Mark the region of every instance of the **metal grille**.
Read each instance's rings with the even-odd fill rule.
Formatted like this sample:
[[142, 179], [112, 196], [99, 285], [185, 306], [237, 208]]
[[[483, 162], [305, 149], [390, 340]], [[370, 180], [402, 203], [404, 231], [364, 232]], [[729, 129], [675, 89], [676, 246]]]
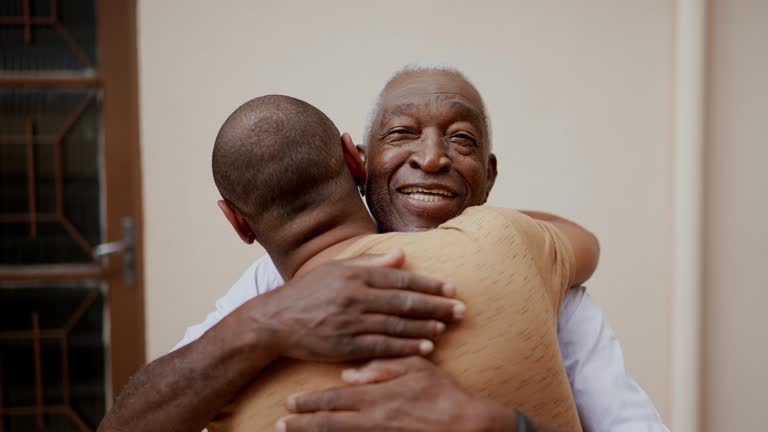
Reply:
[[95, 0], [0, 0], [0, 187], [0, 269], [16, 283], [0, 282], [0, 432], [39, 430], [94, 431], [106, 409], [105, 299], [99, 270], [92, 257], [93, 247], [103, 239], [101, 123], [101, 82], [98, 72], [96, 11]]
[[96, 42], [95, 9], [93, 1], [29, 0], [3, 0], [0, 4], [0, 37], [3, 41], [3, 49], [0, 55], [0, 70], [17, 72], [28, 71], [34, 72], [47, 71], [87, 72], [95, 68]]
[[[97, 424], [103, 410], [104, 396], [104, 363], [92, 360], [101, 358], [103, 322], [102, 315], [103, 297], [97, 284], [87, 283], [78, 285], [38, 287], [22, 287], [0, 290], [1, 310], [3, 315], [0, 321], [0, 379], [0, 418], [7, 417], [9, 430], [70, 430], [89, 431]], [[0, 432], [4, 432], [6, 422], [0, 421]]]
[[101, 242], [100, 227], [99, 189], [100, 181], [98, 98], [94, 91], [27, 91], [0, 91], [0, 106], [2, 122], [0, 128], [0, 228], [3, 238], [0, 248], [0, 262], [6, 265], [76, 262], [90, 262], [93, 245]]

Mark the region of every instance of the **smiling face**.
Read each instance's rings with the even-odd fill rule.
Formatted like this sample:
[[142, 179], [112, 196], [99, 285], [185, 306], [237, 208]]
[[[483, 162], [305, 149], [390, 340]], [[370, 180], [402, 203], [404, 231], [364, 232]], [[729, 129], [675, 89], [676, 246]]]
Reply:
[[467, 81], [454, 73], [441, 71], [415, 71], [402, 74], [389, 83], [382, 93], [378, 114], [374, 120], [368, 141], [367, 158], [368, 180], [366, 184], [366, 196], [368, 204], [382, 231], [410, 231], [430, 229], [456, 216], [469, 206], [484, 204], [496, 178], [496, 160], [491, 152], [481, 97]]

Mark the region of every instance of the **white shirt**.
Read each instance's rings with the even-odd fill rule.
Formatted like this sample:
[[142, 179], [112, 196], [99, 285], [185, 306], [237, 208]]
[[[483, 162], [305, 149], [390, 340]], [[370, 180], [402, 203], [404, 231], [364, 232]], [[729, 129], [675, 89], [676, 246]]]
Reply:
[[[558, 337], [564, 364], [584, 429], [590, 432], [668, 432], [651, 400], [625, 368], [622, 350], [618, 340], [605, 318], [600, 307], [596, 305], [583, 287], [569, 289], [562, 306], [558, 326]], [[251, 265], [225, 296], [217, 300], [215, 310], [201, 323], [188, 328], [183, 339], [174, 350], [194, 341], [223, 318], [247, 301], [254, 297], [282, 286], [283, 280], [269, 257], [264, 256]]]

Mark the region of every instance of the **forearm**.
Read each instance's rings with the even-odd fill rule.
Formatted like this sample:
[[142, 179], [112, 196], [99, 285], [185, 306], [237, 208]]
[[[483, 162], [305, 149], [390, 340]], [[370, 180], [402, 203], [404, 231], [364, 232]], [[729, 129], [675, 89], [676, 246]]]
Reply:
[[[430, 343], [425, 351], [424, 340], [434, 341], [439, 335], [439, 324], [458, 320], [456, 309], [464, 305], [457, 300], [446, 298], [443, 281], [397, 269], [405, 260], [401, 251], [385, 255], [364, 257], [323, 264], [306, 275], [292, 280], [280, 288], [247, 301], [192, 343], [147, 365], [132, 378], [100, 426], [100, 431], [199, 431], [271, 362], [281, 356], [301, 360], [335, 362], [383, 357], [399, 357], [429, 354], [434, 345]], [[421, 321], [417, 327], [412, 325], [416, 318]], [[382, 326], [382, 314], [389, 318]]]
[[267, 334], [248, 335], [248, 340], [237, 334], [234, 324], [225, 320], [204, 334], [198, 341], [160, 358], [147, 365], [132, 377], [99, 427], [99, 431], [133, 431], [144, 430], [189, 431], [199, 432], [235, 395], [242, 387], [253, 379], [255, 375], [278, 356], [270, 347], [271, 341]]

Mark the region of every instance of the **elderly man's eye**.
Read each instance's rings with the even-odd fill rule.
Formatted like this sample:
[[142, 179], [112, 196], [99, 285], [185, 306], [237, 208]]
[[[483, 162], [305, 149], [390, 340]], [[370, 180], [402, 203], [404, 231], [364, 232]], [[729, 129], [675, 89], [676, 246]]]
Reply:
[[477, 142], [474, 137], [468, 134], [457, 134], [453, 135], [449, 138], [450, 142], [462, 145], [469, 146], [475, 146]]
[[396, 129], [389, 131], [389, 134], [392, 135], [403, 135], [412, 134], [409, 130], [403, 129]]
[[416, 135], [412, 130], [397, 128], [399, 129], [393, 129], [385, 133], [385, 137], [391, 139], [399, 139], [412, 137]]

